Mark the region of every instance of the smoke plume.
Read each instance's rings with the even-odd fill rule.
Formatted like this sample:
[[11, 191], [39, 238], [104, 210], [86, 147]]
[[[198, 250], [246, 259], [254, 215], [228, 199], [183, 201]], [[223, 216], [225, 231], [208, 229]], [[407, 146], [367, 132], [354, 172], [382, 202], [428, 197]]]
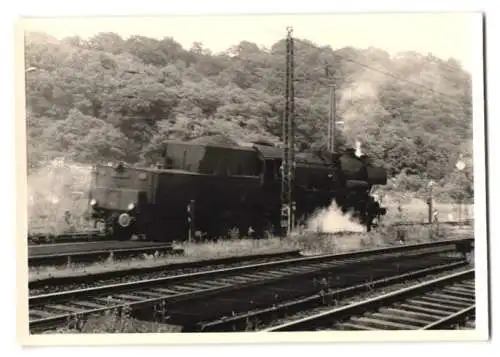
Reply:
[[358, 140], [356, 140], [355, 145], [355, 154], [357, 157], [361, 157], [363, 154], [361, 147], [361, 142]]
[[339, 115], [344, 123], [343, 128], [343, 132], [346, 138], [348, 146], [354, 147], [356, 138], [362, 137], [366, 137], [366, 135], [376, 123], [376, 116], [384, 116], [386, 112], [383, 106], [380, 102], [380, 89], [387, 82], [387, 77], [376, 72], [365, 69], [357, 72], [352, 78], [350, 83], [341, 88], [337, 106]]

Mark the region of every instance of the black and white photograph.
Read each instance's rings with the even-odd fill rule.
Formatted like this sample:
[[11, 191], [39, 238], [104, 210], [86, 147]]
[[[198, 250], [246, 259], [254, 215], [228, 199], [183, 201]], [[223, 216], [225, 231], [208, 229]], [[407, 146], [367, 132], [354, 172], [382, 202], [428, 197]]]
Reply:
[[26, 215], [19, 238], [23, 269], [16, 274], [26, 287], [17, 306], [18, 318], [24, 318], [26, 339], [77, 338], [112, 334], [125, 343], [144, 342], [153, 334], [168, 334], [171, 339], [194, 342], [208, 333], [212, 340], [252, 338], [257, 341], [294, 341], [302, 333], [328, 341], [403, 340], [485, 340], [488, 335], [487, 247], [484, 124], [483, 13], [339, 13], [278, 15], [222, 15], [86, 18], [26, 18], [17, 22], [17, 67], [22, 99], [17, 112], [19, 180], [26, 183], [18, 197]]

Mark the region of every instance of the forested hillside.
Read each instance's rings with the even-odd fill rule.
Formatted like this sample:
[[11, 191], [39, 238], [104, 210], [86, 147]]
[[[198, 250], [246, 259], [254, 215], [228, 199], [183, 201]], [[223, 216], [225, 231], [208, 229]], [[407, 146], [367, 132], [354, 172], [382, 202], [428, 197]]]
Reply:
[[[207, 135], [224, 134], [235, 140], [280, 140], [280, 125], [284, 103], [285, 41], [281, 41], [266, 49], [244, 40], [224, 53], [214, 54], [197, 42], [188, 50], [168, 36], [160, 40], [139, 36], [123, 39], [114, 33], [102, 33], [86, 41], [74, 36], [59, 40], [40, 33], [27, 33], [25, 45], [25, 68], [34, 67], [26, 72], [28, 155], [29, 171], [54, 157], [64, 157], [76, 163], [89, 163], [122, 160], [133, 163], [149, 165], [155, 161], [162, 141], [166, 138], [188, 140]], [[339, 129], [339, 145], [352, 145], [356, 139], [362, 141], [364, 151], [389, 170], [391, 178], [390, 188], [415, 191], [424, 190], [428, 179], [437, 181], [441, 191], [452, 197], [456, 195], [459, 187], [465, 187], [472, 198], [472, 130], [471, 77], [453, 60], [444, 61], [430, 55], [408, 52], [394, 56], [375, 48], [366, 49], [322, 47], [298, 38], [295, 42], [296, 110], [297, 140], [303, 148], [325, 146], [328, 113], [329, 85], [335, 83], [337, 88], [337, 120], [344, 123]], [[457, 174], [454, 166], [461, 152], [468, 164], [468, 179]]]

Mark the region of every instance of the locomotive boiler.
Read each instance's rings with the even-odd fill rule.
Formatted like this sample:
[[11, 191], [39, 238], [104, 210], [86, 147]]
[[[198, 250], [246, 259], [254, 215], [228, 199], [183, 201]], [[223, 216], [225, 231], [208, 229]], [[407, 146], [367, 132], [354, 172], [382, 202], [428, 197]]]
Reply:
[[[251, 230], [255, 236], [262, 236], [266, 230], [281, 235], [281, 163], [283, 155], [282, 149], [273, 146], [253, 143], [246, 146], [167, 141], [164, 145], [162, 164], [154, 168], [143, 168], [133, 167], [120, 163], [113, 166], [98, 165], [93, 168], [89, 201], [92, 219], [96, 222], [103, 222], [105, 227], [116, 239], [127, 240], [133, 235], [141, 235], [150, 240], [183, 240], [194, 229], [212, 237], [222, 237], [235, 227], [244, 235]], [[320, 151], [297, 153], [293, 186], [293, 199], [295, 203], [297, 220], [305, 219], [318, 209], [329, 206], [334, 200], [344, 212], [351, 211], [360, 222], [370, 229], [375, 218], [386, 212], [369, 194], [375, 185], [385, 185], [387, 181], [385, 169], [372, 165], [367, 156], [357, 157], [352, 149], [342, 153], [333, 153]]]

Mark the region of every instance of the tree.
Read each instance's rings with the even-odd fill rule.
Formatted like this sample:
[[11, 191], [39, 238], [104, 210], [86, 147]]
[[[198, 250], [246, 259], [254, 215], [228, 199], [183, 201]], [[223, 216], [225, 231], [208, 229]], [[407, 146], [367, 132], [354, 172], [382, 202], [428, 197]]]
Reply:
[[[45, 34], [27, 33], [25, 41], [26, 66], [36, 66], [37, 70], [26, 75], [28, 158], [30, 167], [49, 157], [66, 156], [78, 161], [91, 163], [97, 160], [125, 160], [131, 163], [153, 163], [164, 139], [189, 140], [208, 135], [223, 135], [238, 141], [268, 140], [275, 143], [281, 141], [284, 112], [285, 40], [278, 41], [267, 50], [249, 41], [241, 41], [222, 53], [214, 54], [197, 41], [187, 50], [171, 37], [156, 39], [135, 35], [125, 40], [114, 33], [100, 33], [85, 41], [77, 37], [68, 37], [60, 41]], [[329, 107], [330, 85], [336, 84], [336, 119], [344, 125], [337, 125], [336, 148], [342, 150], [360, 140], [365, 153], [373, 158], [374, 163], [386, 167], [390, 176], [397, 179], [399, 187], [418, 192], [429, 178], [441, 183], [442, 190], [456, 191], [457, 187], [467, 186], [463, 191], [472, 196], [472, 175], [468, 176], [468, 186], [454, 176], [454, 165], [460, 152], [470, 159], [472, 154], [472, 115], [471, 76], [454, 60], [442, 60], [431, 55], [407, 51], [392, 57], [386, 52], [377, 48], [359, 49], [349, 47], [334, 49], [328, 46], [319, 46], [306, 39], [295, 39], [295, 108], [296, 142], [305, 149], [326, 148]]]
[[87, 47], [94, 50], [112, 53], [113, 54], [119, 54], [125, 50], [125, 42], [120, 36], [115, 33], [109, 32], [101, 32], [94, 36], [89, 39], [87, 43]]

